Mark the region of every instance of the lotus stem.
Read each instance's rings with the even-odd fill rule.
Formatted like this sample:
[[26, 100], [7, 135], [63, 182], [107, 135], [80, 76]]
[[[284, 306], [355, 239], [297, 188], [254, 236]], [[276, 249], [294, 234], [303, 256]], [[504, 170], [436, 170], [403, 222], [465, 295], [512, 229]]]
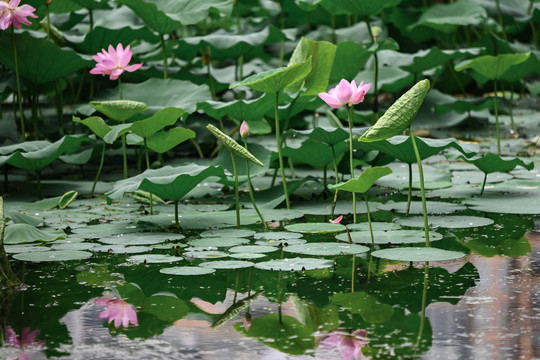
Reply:
[[179, 223], [178, 205], [178, 200], [176, 200], [174, 201], [175, 209], [175, 223], [178, 228], [182, 228], [181, 227]]
[[518, 130], [514, 120], [513, 111], [514, 91], [512, 83], [510, 86], [510, 95], [509, 108], [511, 123], [513, 131], [515, 136], [518, 136]]
[[495, 0], [498, 18], [499, 24], [500, 24], [503, 36], [503, 37], [507, 43], [508, 41], [508, 40], [504, 24], [500, 7], [500, 3], [499, 0]]
[[[348, 109], [348, 113], [349, 133], [349, 141], [350, 163], [350, 167], [351, 179], [354, 178], [354, 174], [353, 153], [353, 133], [352, 135], [353, 121], [354, 109], [351, 105]], [[352, 192], [353, 206], [353, 223], [356, 224], [356, 199], [355, 192]]]
[[412, 164], [409, 163], [408, 166], [409, 177], [408, 194], [408, 198], [407, 203], [406, 212], [405, 216], [408, 217], [409, 215], [412, 197]]
[[[373, 54], [373, 58], [374, 64], [373, 62], [374, 72], [374, 85], [373, 106], [373, 110], [374, 114], [373, 115], [374, 119], [373, 124], [378, 120], [378, 57], [376, 51]], [[376, 43], [376, 38], [374, 35], [369, 22], [369, 18], [365, 16], [366, 25], [373, 45]]]
[[122, 86], [121, 78], [119, 76], [118, 78], [118, 83], [119, 99], [121, 100], [123, 99]]
[[11, 26], [12, 32], [12, 42], [14, 54], [15, 69], [16, 77], [17, 91], [17, 95], [19, 110], [21, 125], [22, 139], [23, 143], [26, 139], [26, 134], [24, 118], [24, 114], [22, 104], [21, 86], [20, 81], [20, 74], [18, 62], [18, 55], [16, 46], [16, 42], [14, 30], [14, 26]]
[[352, 254], [352, 264], [351, 281], [351, 293], [354, 293], [355, 287], [355, 274], [356, 266], [355, 262], [356, 256], [355, 254]]
[[236, 163], [234, 155], [232, 151], [228, 151], [230, 152], [233, 168], [235, 183], [235, 206], [236, 216], [237, 228], [240, 228], [240, 220], [239, 201], [239, 192], [238, 187], [239, 189], [238, 177]]
[[93, 12], [90, 8], [89, 11], [89, 30], [92, 31], [94, 27], [93, 14]]
[[427, 213], [427, 209], [425, 192], [424, 181], [423, 170], [421, 162], [421, 159], [418, 148], [416, 144], [415, 138], [411, 128], [409, 126], [409, 132], [418, 164], [418, 168], [420, 181], [421, 194], [423, 214], [425, 233], [426, 247], [430, 247], [429, 234], [429, 230]]
[[[262, 214], [258, 208], [255, 201], [254, 195], [254, 191], [251, 180], [250, 175], [250, 166], [249, 161], [250, 160], [246, 159], [246, 168], [248, 183], [248, 187], [251, 200], [254, 208], [262, 222], [265, 229], [269, 228]], [[248, 150], [247, 139], [243, 137], [245, 149]]]
[[480, 196], [482, 196], [485, 189], [485, 187], [487, 179], [488, 174], [486, 173], [485, 172], [480, 194]]
[[275, 121], [276, 141], [278, 152], [278, 157], [279, 161], [282, 180], [284, 191], [287, 209], [290, 209], [290, 203], [286, 180], [285, 175], [283, 160], [281, 145], [280, 133], [279, 112], [278, 105], [279, 107], [279, 90], [275, 97]]
[[42, 197], [41, 177], [41, 172], [40, 170], [36, 170], [37, 189], [37, 194], [39, 199], [43, 198]]
[[4, 212], [4, 206], [3, 199], [4, 198], [0, 197], [0, 271], [1, 273], [0, 284], [3, 288], [7, 286], [8, 287], [12, 287], [17, 286], [22, 284], [15, 274], [12, 270], [4, 248], [5, 223]]
[[[335, 172], [335, 180], [336, 186], [339, 182], [339, 176], [337, 162], [334, 145], [331, 145], [333, 159], [333, 163]], [[338, 189], [335, 189], [334, 199], [333, 200], [331, 212], [331, 217], [334, 218], [334, 213], [337, 202], [338, 194]]]
[[374, 250], [375, 243], [374, 242], [374, 238], [372, 226], [371, 218], [368, 201], [367, 198], [366, 193], [364, 193], [364, 198], [367, 211], [368, 222], [370, 231], [371, 240], [372, 246], [372, 250]]
[[498, 99], [497, 82], [498, 81], [494, 80], [494, 105], [495, 113], [496, 127], [497, 147], [497, 152], [498, 156], [501, 156], [500, 134], [500, 128], [498, 114]]
[[207, 70], [209, 81], [209, 86], [211, 93], [212, 97], [212, 101], [217, 99], [215, 87], [211, 71], [210, 55], [210, 51], [208, 50], [209, 51], [205, 54], [204, 54], [203, 58], [207, 60], [203, 61], [206, 63]]
[[[147, 143], [147, 139], [145, 136], [144, 141], [144, 145], [146, 164], [146, 168], [150, 170], [150, 166], [149, 157]], [[150, 210], [150, 214], [153, 215], [153, 197], [152, 193], [149, 192]]]
[[163, 76], [164, 80], [168, 79], [168, 70], [167, 57], [166, 46], [164, 36], [162, 33], [161, 38], [161, 43], [163, 55]]
[[370, 256], [368, 265], [368, 269], [367, 282], [369, 283], [371, 275], [371, 269], [372, 265], [373, 257], [370, 252]]
[[420, 326], [415, 347], [415, 354], [418, 349], [421, 339], [423, 333], [426, 315], [427, 297], [428, 284], [429, 276], [429, 262], [426, 261], [424, 271], [424, 278], [422, 298], [421, 317], [420, 322]]
[[106, 144], [107, 143], [103, 142], [100, 164], [95, 178], [93, 184], [91, 191], [90, 197], [93, 197], [95, 188], [103, 166], [105, 157]]

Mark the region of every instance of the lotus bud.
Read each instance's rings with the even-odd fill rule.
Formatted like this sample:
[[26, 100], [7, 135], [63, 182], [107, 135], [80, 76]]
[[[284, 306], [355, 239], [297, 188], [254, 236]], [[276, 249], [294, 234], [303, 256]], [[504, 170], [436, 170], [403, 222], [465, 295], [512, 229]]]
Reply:
[[246, 122], [244, 121], [243, 121], [240, 127], [240, 134], [242, 138], [247, 138], [249, 135], [249, 128]]
[[246, 313], [243, 319], [243, 324], [246, 331], [249, 331], [251, 325], [252, 319], [250, 314], [248, 313]]

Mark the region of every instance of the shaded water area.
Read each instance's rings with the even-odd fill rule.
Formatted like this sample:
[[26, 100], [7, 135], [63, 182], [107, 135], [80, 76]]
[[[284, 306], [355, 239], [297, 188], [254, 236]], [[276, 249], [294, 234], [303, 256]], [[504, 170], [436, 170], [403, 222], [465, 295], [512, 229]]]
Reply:
[[[14, 270], [27, 286], [24, 290], [2, 293], [1, 321], [4, 329], [9, 326], [19, 335], [27, 328], [41, 330], [34, 343], [22, 348], [33, 359], [229, 359], [347, 359], [351, 358], [396, 359], [540, 359], [540, 230], [535, 216], [494, 214], [465, 210], [459, 214], [484, 216], [493, 220], [492, 225], [462, 229], [437, 229], [442, 239], [432, 243], [433, 247], [466, 252], [466, 256], [457, 260], [408, 263], [375, 258], [366, 252], [355, 255], [309, 255], [287, 252], [295, 243], [336, 242], [336, 234], [299, 234], [284, 231], [283, 221], [268, 233], [256, 225], [242, 226], [241, 230], [191, 230], [164, 232], [159, 226], [161, 216], [171, 221], [170, 207], [156, 205], [151, 224], [127, 220], [134, 216], [144, 220], [144, 210], [139, 204], [126, 202], [111, 207], [99, 200], [81, 199], [72, 204], [69, 213], [62, 215], [57, 209], [32, 213], [46, 215], [47, 222], [61, 224], [69, 236], [49, 243], [55, 249], [90, 249], [94, 254], [86, 259], [57, 262], [39, 262], [11, 260]], [[137, 309], [138, 326], [117, 327], [100, 317], [105, 308], [97, 299], [112, 296], [123, 299]], [[300, 256], [328, 262], [309, 271], [310, 263], [284, 271], [258, 267], [257, 263], [283, 259], [296, 259]], [[209, 270], [207, 275], [175, 275], [164, 270], [181, 266], [195, 266]], [[22, 350], [6, 344], [0, 350], [0, 357], [16, 356]], [[375, 219], [402, 218], [401, 214], [381, 210], [373, 212]], [[135, 251], [137, 246], [154, 255], [167, 255], [167, 259], [122, 253]], [[329, 216], [304, 215], [308, 222], [328, 222]], [[258, 251], [246, 248], [241, 253], [233, 250], [238, 245], [261, 246]], [[200, 221], [212, 221], [211, 212], [200, 213]], [[198, 265], [209, 262], [221, 264], [210, 268]], [[265, 255], [257, 258], [248, 252]], [[393, 245], [376, 245], [383, 249]], [[6, 245], [8, 252], [17, 250]]]

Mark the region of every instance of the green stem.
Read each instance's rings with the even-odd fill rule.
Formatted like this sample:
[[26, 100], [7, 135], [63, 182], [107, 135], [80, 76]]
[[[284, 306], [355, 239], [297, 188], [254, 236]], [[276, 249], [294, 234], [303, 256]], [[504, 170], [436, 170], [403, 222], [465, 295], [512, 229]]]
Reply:
[[496, 4], [496, 7], [498, 16], [498, 20], [500, 24], [503, 36], [503, 37], [507, 43], [508, 41], [508, 40], [504, 24], [502, 17], [501, 9], [500, 8], [500, 4], [499, 0], [495, 0]]
[[47, 27], [47, 38], [49, 41], [51, 37], [50, 36], [50, 14], [48, 2], [46, 2], [46, 9]]
[[409, 163], [408, 166], [409, 177], [408, 196], [406, 211], [406, 217], [410, 216], [409, 215], [412, 197], [412, 164]]
[[[279, 66], [282, 67], [284, 63], [285, 40], [286, 39], [282, 39], [280, 43], [280, 47]], [[280, 29], [283, 31], [285, 27], [285, 15], [283, 10], [283, 6], [281, 4], [280, 23]]]
[[419, 177], [420, 181], [422, 204], [424, 223], [425, 231], [426, 247], [430, 247], [428, 222], [427, 211], [426, 198], [425, 194], [423, 170], [422, 166], [421, 159], [412, 129], [409, 126], [409, 132], [413, 146], [418, 165]]
[[427, 296], [428, 285], [429, 273], [429, 262], [426, 262], [425, 264], [424, 281], [423, 285], [422, 302], [421, 313], [420, 326], [415, 347], [414, 355], [416, 352], [418, 350], [419, 346], [422, 336], [424, 328], [425, 320], [426, 316]]
[[[374, 70], [374, 91], [373, 100], [374, 124], [378, 119], [378, 57], [376, 51], [373, 54], [374, 64], [373, 62]], [[366, 24], [372, 43], [372, 44], [376, 44], [376, 40], [369, 22], [369, 18], [365, 17]]]
[[119, 99], [121, 100], [123, 99], [122, 86], [121, 78], [119, 76], [118, 78], [118, 83]]
[[331, 23], [332, 32], [331, 36], [332, 42], [333, 44], [337, 44], [336, 28], [336, 26], [335, 15], [331, 15], [331, 19], [330, 17]]
[[93, 14], [93, 12], [90, 8], [89, 11], [89, 30], [92, 31], [94, 27]]
[[[335, 181], [337, 185], [339, 182], [339, 176], [338, 169], [337, 160], [335, 152], [335, 148], [333, 144], [331, 145], [333, 160], [333, 164], [335, 172]], [[338, 191], [336, 188], [335, 192], [331, 211], [331, 217], [334, 218], [334, 213], [337, 202], [338, 195]]]
[[352, 254], [353, 259], [352, 260], [352, 266], [351, 283], [351, 293], [354, 293], [355, 287], [355, 274], [356, 266], [355, 262], [356, 256], [355, 254]]
[[21, 123], [22, 141], [26, 141], [26, 134], [24, 118], [24, 114], [22, 104], [22, 100], [20, 80], [20, 75], [18, 61], [18, 55], [16, 46], [16, 42], [14, 30], [14, 26], [11, 26], [12, 32], [12, 42], [14, 54], [15, 70], [16, 75], [17, 93], [18, 102], [20, 118]]
[[204, 158], [204, 154], [203, 154], [202, 150], [199, 145], [194, 139], [190, 139], [191, 144], [192, 143], [196, 150], [198, 154], [201, 159]]
[[240, 219], [239, 198], [239, 187], [238, 176], [235, 158], [233, 153], [231, 150], [230, 153], [232, 162], [235, 181], [235, 204], [236, 216], [237, 228], [240, 228]]
[[36, 171], [37, 185], [37, 194], [39, 199], [43, 198], [42, 197], [41, 177], [41, 171], [39, 170]]
[[59, 89], [58, 81], [56, 79], [54, 82], [55, 90], [55, 94], [57, 109], [57, 115], [59, 122], [59, 135], [62, 136], [64, 135], [64, 131], [63, 110], [63, 100], [62, 93], [61, 89]]
[[374, 242], [374, 238], [372, 226], [371, 218], [368, 201], [367, 198], [366, 193], [364, 193], [364, 198], [367, 211], [368, 222], [369, 226], [371, 239], [372, 245], [372, 252], [374, 249], [375, 244]]
[[[348, 109], [348, 113], [349, 133], [349, 141], [350, 163], [350, 167], [351, 179], [354, 178], [353, 152], [353, 132], [352, 134], [353, 123], [354, 109], [351, 105]], [[356, 224], [356, 199], [355, 192], [352, 192], [353, 204], [353, 223]]]
[[92, 187], [90, 197], [93, 197], [95, 188], [101, 172], [104, 162], [105, 156], [106, 144], [107, 143], [103, 142], [102, 152], [101, 157], [100, 164]]
[[500, 157], [501, 154], [500, 135], [500, 130], [498, 114], [498, 97], [497, 86], [497, 82], [498, 81], [494, 80], [494, 105], [495, 113], [496, 127], [497, 147], [497, 153]]
[[212, 96], [212, 100], [216, 100], [217, 99], [216, 94], [215, 87], [213, 79], [211, 72], [210, 53], [210, 51], [208, 51], [206, 55], [207, 56], [206, 67], [207, 65], [207, 70], [209, 81], [209, 85]]
[[480, 194], [480, 196], [482, 196], [484, 191], [487, 179], [488, 173], [485, 173]]
[[161, 35], [161, 43], [163, 55], [163, 77], [165, 81], [168, 77], [168, 68], [167, 57], [166, 46], [165, 42], [164, 35]]
[[510, 87], [510, 95], [509, 108], [511, 123], [513, 131], [515, 136], [519, 136], [518, 133], [517, 127], [514, 120], [513, 113], [513, 109], [514, 93], [513, 84], [511, 84]]
[[[246, 159], [246, 170], [248, 182], [248, 187], [250, 196], [252, 203], [253, 206], [258, 215], [261, 220], [264, 227], [267, 230], [268, 226], [257, 206], [255, 200], [254, 195], [254, 191], [251, 180], [250, 175], [250, 167], [249, 160]], [[244, 138], [244, 145], [246, 149], [248, 151], [248, 147], [246, 138]]]
[[289, 196], [287, 188], [287, 183], [286, 181], [284, 167], [282, 154], [280, 134], [279, 109], [278, 110], [279, 103], [279, 90], [275, 97], [275, 121], [276, 141], [278, 152], [278, 156], [280, 167], [281, 174], [283, 185], [287, 209], [290, 209], [290, 203]]
[[176, 200], [174, 201], [175, 209], [175, 223], [178, 228], [182, 228], [181, 227], [179, 223], [178, 205], [178, 200]]
[[[146, 164], [146, 168], [149, 169], [150, 169], [150, 164], [148, 150], [147, 142], [147, 138], [145, 136], [144, 141], [144, 145]], [[150, 202], [150, 214], [153, 215], [153, 197], [152, 193], [148, 193], [150, 194], [149, 198]]]

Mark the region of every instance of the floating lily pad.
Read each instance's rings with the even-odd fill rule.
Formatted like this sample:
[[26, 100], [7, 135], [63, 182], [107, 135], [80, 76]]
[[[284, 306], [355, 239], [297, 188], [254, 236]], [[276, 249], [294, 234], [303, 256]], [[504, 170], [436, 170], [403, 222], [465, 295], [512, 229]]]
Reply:
[[294, 232], [277, 231], [275, 232], [262, 232], [256, 233], [252, 236], [256, 239], [273, 240], [282, 240], [297, 239], [302, 237], [302, 234]]
[[336, 232], [345, 231], [345, 226], [340, 224], [326, 223], [300, 223], [298, 224], [293, 224], [285, 226], [285, 229], [289, 231], [301, 233], [316, 234], [332, 233]]
[[249, 261], [235, 260], [221, 260], [223, 261], [219, 261], [205, 262], [200, 264], [199, 266], [203, 267], [207, 267], [215, 269], [234, 269], [247, 268], [251, 267], [255, 264], [254, 263]]
[[[425, 232], [422, 230], [398, 230], [394, 231], [373, 231], [374, 243], [377, 244], [412, 244], [425, 242]], [[355, 231], [350, 233], [353, 243], [358, 243], [371, 244], [371, 236], [369, 232], [361, 231], [362, 232]], [[442, 235], [435, 232], [429, 232], [430, 241], [442, 240]], [[348, 237], [346, 233], [335, 236], [337, 240], [348, 242]]]
[[304, 244], [308, 241], [304, 239], [273, 239], [271, 240], [259, 240], [255, 241], [255, 245], [265, 245], [272, 246], [289, 245], [293, 245]]
[[291, 245], [284, 248], [284, 251], [287, 252], [305, 255], [324, 256], [332, 256], [350, 254], [358, 254], [366, 252], [370, 250], [368, 247], [360, 245], [353, 244], [333, 243], [310, 243], [306, 244]]
[[[401, 228], [398, 224], [394, 223], [386, 222], [373, 222], [372, 220], [371, 224], [373, 231], [379, 231], [396, 230]], [[368, 231], [370, 230], [369, 225], [370, 224], [366, 222], [364, 223], [351, 224], [347, 225], [347, 226], [350, 231]]]
[[121, 234], [132, 233], [141, 231], [141, 229], [129, 224], [123, 223], [112, 223], [108, 224], [90, 225], [86, 227], [73, 229], [72, 232], [78, 236], [86, 238], [100, 238], [105, 235], [106, 236]]
[[159, 254], [145, 254], [143, 255], [138, 255], [130, 256], [127, 260], [131, 262], [140, 263], [168, 263], [175, 262], [183, 260], [183, 258], [178, 256], [174, 256]]
[[176, 267], [166, 268], [160, 269], [159, 273], [170, 275], [190, 276], [201, 275], [205, 275], [210, 274], [215, 272], [215, 269], [209, 267], [187, 266], [180, 267]]
[[[428, 218], [428, 222], [431, 227], [438, 227], [454, 229], [465, 228], [472, 228], [486, 226], [490, 225], [494, 223], [493, 219], [473, 216], [439, 216]], [[395, 222], [403, 226], [416, 227], [424, 227], [423, 217], [412, 217], [410, 218], [399, 219]]]
[[98, 252], [118, 254], [132, 254], [149, 252], [154, 248], [147, 246], [136, 246], [114, 245], [99, 245], [101, 246], [96, 246], [88, 250], [94, 252]]
[[54, 250], [89, 250], [97, 245], [92, 243], [76, 242], [72, 242], [74, 243], [53, 244], [51, 245], [51, 249]]
[[[482, 184], [484, 178], [484, 174], [480, 172], [476, 171], [454, 171], [452, 174], [452, 184]], [[500, 172], [492, 173], [486, 178], [486, 183], [494, 183], [501, 182], [509, 180], [513, 178], [513, 176], [509, 174]], [[478, 193], [478, 191], [475, 192]]]
[[13, 259], [14, 258], [21, 261], [40, 262], [63, 261], [76, 260], [80, 260], [89, 258], [93, 255], [91, 252], [74, 250], [53, 250], [51, 251], [37, 252], [21, 253], [13, 255]]
[[460, 252], [428, 247], [412, 247], [410, 248], [397, 248], [378, 250], [371, 253], [373, 256], [390, 260], [403, 261], [441, 261], [458, 259], [465, 256], [466, 254]]
[[475, 198], [467, 199], [463, 201], [471, 209], [493, 213], [516, 214], [540, 214], [540, 195], [531, 196], [530, 194], [513, 194], [512, 196], [506, 195], [503, 196], [499, 193], [488, 196], [485, 195], [481, 198]]
[[50, 248], [45, 246], [25, 245], [6, 245], [5, 247], [4, 245], [5, 251], [6, 253], [11, 254], [22, 253], [37, 252], [50, 251]]
[[247, 245], [243, 246], [237, 246], [229, 249], [229, 252], [234, 253], [268, 253], [273, 252], [278, 250], [278, 248], [274, 246], [270, 246], [250, 245]]
[[6, 227], [5, 230], [4, 244], [14, 244], [29, 243], [37, 241], [41, 241], [48, 242], [67, 237], [65, 233], [61, 230], [44, 230], [38, 229], [33, 226], [26, 224], [13, 224]]
[[255, 268], [266, 270], [279, 271], [299, 271], [321, 269], [325, 268], [329, 268], [333, 266], [333, 262], [329, 260], [309, 258], [300, 258], [296, 257], [298, 258], [294, 258], [271, 260], [266, 262], [262, 262], [255, 264]]
[[150, 245], [155, 244], [162, 243], [166, 241], [171, 241], [180, 240], [184, 238], [184, 236], [180, 234], [175, 234], [165, 233], [161, 234], [153, 233], [133, 233], [129, 234], [125, 234], [121, 236], [102, 238], [98, 240], [102, 243], [113, 245]]
[[221, 251], [207, 250], [209, 251], [187, 251], [182, 254], [188, 259], [193, 258], [198, 259], [202, 259], [221, 258], [230, 256], [226, 253]]
[[235, 254], [230, 254], [230, 256], [231, 258], [240, 259], [246, 260], [255, 259], [261, 258], [266, 256], [265, 254], [257, 253], [233, 253]]
[[[427, 210], [428, 214], [446, 214], [466, 210], [465, 206], [458, 204], [451, 203], [445, 202], [428, 201], [426, 202]], [[379, 207], [379, 210], [394, 211], [401, 213], [405, 213], [407, 206], [407, 202], [395, 202], [389, 201], [389, 202]], [[422, 204], [419, 202], [412, 202], [410, 209], [409, 214], [422, 214]]]
[[244, 238], [224, 237], [225, 238], [217, 237], [210, 237], [208, 238], [196, 239], [188, 241], [188, 244], [192, 246], [199, 246], [206, 247], [210, 246], [215, 247], [230, 247], [237, 246], [242, 244], [249, 243], [249, 240]]
[[199, 234], [202, 237], [228, 237], [243, 238], [252, 236], [256, 232], [251, 230], [245, 229], [217, 229], [215, 230], [210, 230], [204, 231]]

